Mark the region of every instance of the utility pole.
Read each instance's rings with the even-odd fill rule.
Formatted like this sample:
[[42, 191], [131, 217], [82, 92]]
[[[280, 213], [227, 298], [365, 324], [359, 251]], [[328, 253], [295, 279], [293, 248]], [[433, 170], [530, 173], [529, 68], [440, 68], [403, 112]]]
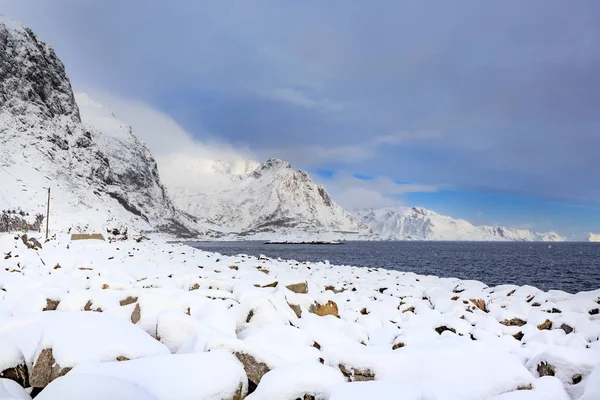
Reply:
[[46, 240], [48, 240], [49, 234], [49, 219], [50, 201], [50, 187], [48, 187], [48, 195], [47, 208], [46, 227]]

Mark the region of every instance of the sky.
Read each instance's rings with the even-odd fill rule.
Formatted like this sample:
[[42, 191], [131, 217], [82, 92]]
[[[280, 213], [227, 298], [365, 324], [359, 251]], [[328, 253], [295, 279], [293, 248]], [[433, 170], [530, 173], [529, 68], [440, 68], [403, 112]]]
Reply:
[[[558, 0], [454, 1], [298, 1], [159, 1], [107, 0], [92, 2], [73, 0], [0, 0], [0, 12], [31, 27], [41, 39], [51, 44], [64, 63], [76, 91], [85, 91], [100, 98], [122, 119], [130, 123], [158, 157], [176, 155], [192, 146], [209, 155], [223, 157], [281, 158], [310, 173], [315, 180], [324, 184], [337, 202], [346, 207], [419, 206], [476, 223], [557, 231], [568, 238], [581, 239], [586, 232], [600, 232], [600, 28], [600, 4], [596, 0], [569, 2]], [[187, 140], [177, 141], [172, 129], [183, 132]]]

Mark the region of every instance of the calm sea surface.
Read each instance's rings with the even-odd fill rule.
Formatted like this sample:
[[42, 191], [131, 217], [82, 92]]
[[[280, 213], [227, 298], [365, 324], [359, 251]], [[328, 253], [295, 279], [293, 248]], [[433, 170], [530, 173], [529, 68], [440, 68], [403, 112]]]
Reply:
[[229, 255], [245, 254], [257, 256], [263, 254], [272, 258], [292, 259], [299, 261], [318, 261], [329, 260], [332, 264], [368, 267], [379, 267], [401, 271], [411, 271], [416, 273], [479, 280], [491, 286], [502, 284], [532, 285], [544, 290], [558, 289], [573, 293], [581, 291], [600, 289], [600, 243], [534, 243], [512, 242], [499, 243], [477, 242], [347, 242], [342, 245], [331, 245], [265, 244], [261, 242], [247, 241], [245, 242], [201, 242], [187, 243], [194, 247], [204, 250]]

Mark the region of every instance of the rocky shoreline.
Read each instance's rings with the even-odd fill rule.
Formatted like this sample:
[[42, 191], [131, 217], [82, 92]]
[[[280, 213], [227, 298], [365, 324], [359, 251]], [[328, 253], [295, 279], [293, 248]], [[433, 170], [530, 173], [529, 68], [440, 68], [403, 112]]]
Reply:
[[67, 235], [37, 245], [16, 235], [0, 235], [0, 398], [35, 399], [212, 399], [287, 400], [304, 399], [509, 400], [513, 399], [586, 400], [600, 399], [600, 290], [573, 294], [512, 285], [489, 287], [480, 282], [376, 269], [240, 256], [230, 257], [198, 250], [181, 244], [143, 238], [111, 241], [93, 240], [71, 241]]

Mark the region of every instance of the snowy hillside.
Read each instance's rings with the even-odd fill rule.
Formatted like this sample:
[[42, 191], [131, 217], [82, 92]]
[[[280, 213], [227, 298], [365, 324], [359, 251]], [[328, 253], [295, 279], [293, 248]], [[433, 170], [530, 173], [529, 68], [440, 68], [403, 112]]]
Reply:
[[[368, 233], [368, 228], [336, 204], [331, 198], [323, 186], [315, 184], [305, 172], [294, 170], [289, 163], [272, 158], [263, 164], [249, 163], [240, 169], [223, 162], [212, 162], [202, 161], [194, 168], [188, 168], [191, 184], [184, 186], [168, 185], [175, 204], [185, 211], [198, 218], [202, 218], [220, 227], [225, 232], [238, 233], [245, 237], [262, 238], [278, 238], [292, 236], [318, 238], [343, 236]], [[194, 177], [194, 171], [202, 170], [203, 174]], [[194, 186], [194, 181], [207, 183]], [[208, 174], [206, 168], [213, 170]]]
[[146, 147], [132, 134], [131, 129], [86, 96], [79, 96], [77, 104], [63, 65], [50, 46], [40, 41], [31, 30], [0, 16], [0, 127], [0, 179], [1, 185], [0, 210], [21, 210], [24, 215], [46, 214], [47, 186], [52, 190], [50, 225], [53, 231], [73, 228], [84, 231], [123, 226], [138, 229], [161, 229], [182, 234], [190, 233], [194, 223], [175, 209], [160, 182], [156, 163]]
[[468, 241], [563, 241], [562, 237], [553, 232], [545, 233], [536, 233], [529, 230], [521, 230], [495, 226], [475, 226], [465, 220], [452, 218], [447, 216], [440, 215], [432, 211], [420, 208], [397, 207], [399, 208], [368, 209], [358, 210], [356, 213], [364, 223], [370, 226], [374, 234], [378, 235], [382, 240], [413, 240]]

